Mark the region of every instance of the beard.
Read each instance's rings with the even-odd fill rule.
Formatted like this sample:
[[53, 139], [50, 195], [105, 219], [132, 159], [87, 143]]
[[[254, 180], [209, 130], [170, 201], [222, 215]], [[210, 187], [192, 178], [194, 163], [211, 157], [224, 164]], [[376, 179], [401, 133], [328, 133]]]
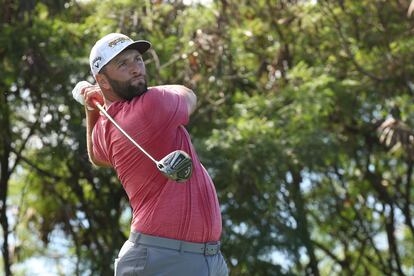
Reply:
[[136, 84], [132, 84], [132, 80], [124, 81], [120, 81], [112, 79], [107, 75], [105, 74], [114, 92], [120, 97], [125, 100], [129, 101], [133, 99], [135, 97], [140, 96], [145, 93], [148, 89], [147, 88], [147, 83], [145, 77], [144, 80], [138, 80], [140, 81]]

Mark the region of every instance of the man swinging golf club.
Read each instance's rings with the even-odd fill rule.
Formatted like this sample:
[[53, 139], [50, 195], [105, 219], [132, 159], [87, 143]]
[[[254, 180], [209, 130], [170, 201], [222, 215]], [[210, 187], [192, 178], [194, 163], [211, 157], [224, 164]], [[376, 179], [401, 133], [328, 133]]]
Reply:
[[210, 177], [198, 158], [185, 127], [196, 106], [196, 95], [189, 89], [180, 85], [166, 85], [147, 88], [146, 71], [142, 56], [152, 45], [144, 40], [134, 41], [123, 34], [113, 33], [102, 37], [93, 47], [90, 54], [90, 66], [97, 85], [81, 82], [73, 90], [74, 99], [85, 103], [88, 154], [92, 163], [99, 166], [110, 166], [114, 168], [128, 196], [133, 212], [130, 237], [123, 245], [115, 262], [115, 275], [192, 275], [196, 276], [209, 275], [228, 275], [228, 270], [220, 249], [220, 237], [222, 228], [220, 209], [214, 185]]

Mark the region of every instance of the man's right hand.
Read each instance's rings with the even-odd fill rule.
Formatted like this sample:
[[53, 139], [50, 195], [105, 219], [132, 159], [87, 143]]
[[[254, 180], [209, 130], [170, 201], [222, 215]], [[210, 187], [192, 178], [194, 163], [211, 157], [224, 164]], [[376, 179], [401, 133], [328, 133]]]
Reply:
[[95, 102], [100, 103], [98, 104], [103, 105], [104, 103], [103, 95], [101, 90], [99, 86], [97, 85], [93, 85], [89, 86], [83, 87], [82, 88], [80, 92], [84, 99], [84, 101], [88, 110], [95, 110], [96, 108]]
[[76, 85], [72, 91], [73, 98], [77, 101], [83, 105], [84, 105], [86, 101], [86, 106], [87, 110], [92, 111], [96, 109], [94, 101], [95, 102], [96, 101], [102, 105], [104, 103], [102, 93], [98, 85], [93, 85], [86, 81], [81, 81], [76, 84]]

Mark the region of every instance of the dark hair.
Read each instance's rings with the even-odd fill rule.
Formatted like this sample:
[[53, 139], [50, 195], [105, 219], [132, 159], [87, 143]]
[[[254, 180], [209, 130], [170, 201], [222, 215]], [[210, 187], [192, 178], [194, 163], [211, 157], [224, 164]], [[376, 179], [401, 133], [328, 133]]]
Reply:
[[104, 75], [108, 75], [106, 73], [107, 70], [106, 69], [107, 64], [106, 64], [101, 68], [102, 69], [98, 72], [104, 74]]

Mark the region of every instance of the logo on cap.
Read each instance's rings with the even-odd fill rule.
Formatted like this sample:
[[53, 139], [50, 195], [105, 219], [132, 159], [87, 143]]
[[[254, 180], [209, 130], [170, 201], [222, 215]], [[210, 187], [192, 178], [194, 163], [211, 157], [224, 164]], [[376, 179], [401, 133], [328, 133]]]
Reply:
[[108, 46], [111, 47], [115, 47], [117, 44], [122, 43], [126, 41], [130, 41], [132, 40], [126, 37], [120, 37], [118, 38], [117, 38], [108, 43]]
[[101, 67], [100, 66], [100, 63], [102, 59], [99, 55], [98, 57], [95, 58], [92, 63], [93, 63], [93, 65], [97, 68]]

